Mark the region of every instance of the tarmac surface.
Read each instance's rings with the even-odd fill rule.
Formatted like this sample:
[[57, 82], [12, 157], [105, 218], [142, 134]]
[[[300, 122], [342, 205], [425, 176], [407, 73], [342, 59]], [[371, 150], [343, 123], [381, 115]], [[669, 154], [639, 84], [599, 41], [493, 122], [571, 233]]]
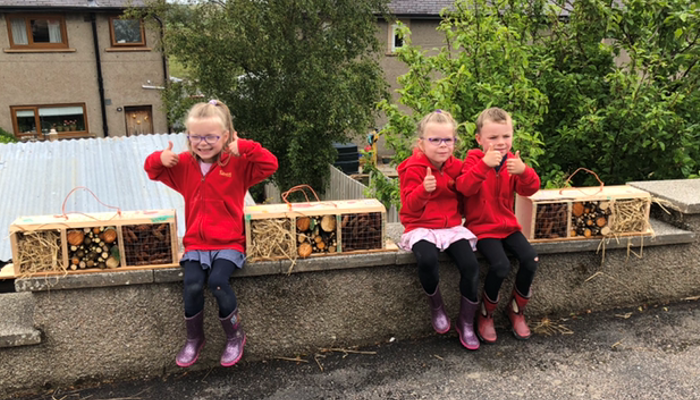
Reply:
[[231, 368], [216, 368], [206, 371], [186, 372], [154, 380], [137, 380], [102, 385], [98, 387], [54, 389], [18, 400], [82, 400], [191, 399], [196, 400], [245, 399], [295, 400], [318, 399], [481, 399], [557, 399], [700, 399], [700, 301], [692, 299], [667, 306], [646, 307], [580, 315], [547, 323], [529, 341], [518, 341], [503, 327], [498, 327], [499, 341], [473, 352], [462, 348], [454, 330], [447, 334], [418, 340], [398, 341], [387, 338], [386, 342], [360, 349], [324, 349], [313, 355], [299, 355], [299, 362], [279, 358], [262, 362], [242, 362]]

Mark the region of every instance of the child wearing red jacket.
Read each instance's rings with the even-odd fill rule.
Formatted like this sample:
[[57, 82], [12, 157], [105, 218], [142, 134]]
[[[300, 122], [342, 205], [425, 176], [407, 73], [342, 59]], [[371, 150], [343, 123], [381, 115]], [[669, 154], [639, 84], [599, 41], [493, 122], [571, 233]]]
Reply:
[[184, 288], [183, 293], [187, 334], [187, 341], [176, 357], [177, 366], [188, 367], [195, 363], [205, 342], [203, 326], [204, 292], [206, 282], [218, 304], [220, 321], [227, 338], [226, 344], [220, 361], [223, 366], [233, 366], [242, 356], [246, 338], [240, 323], [237, 300], [228, 280], [236, 268], [242, 268], [245, 260], [245, 238], [243, 212], [245, 194], [249, 188], [270, 176], [277, 170], [278, 165], [276, 157], [257, 142], [239, 138], [233, 127], [232, 120], [228, 107], [220, 101], [212, 100], [207, 103], [198, 103], [191, 108], [185, 121], [188, 137], [188, 152], [174, 154], [172, 141], [166, 150], [153, 152], [145, 161], [145, 168], [150, 179], [162, 182], [182, 195], [185, 201], [185, 217], [186, 231], [183, 241], [185, 252], [180, 262], [184, 272]]
[[439, 252], [444, 251], [452, 258], [460, 273], [461, 308], [456, 328], [463, 346], [471, 350], [479, 349], [479, 341], [474, 334], [473, 325], [474, 317], [478, 304], [477, 298], [479, 266], [474, 253], [476, 236], [462, 225], [461, 196], [455, 189], [455, 179], [461, 171], [462, 162], [453, 156], [457, 123], [448, 112], [437, 110], [423, 117], [418, 126], [418, 139], [413, 154], [398, 166], [401, 203], [400, 220], [405, 229], [399, 244], [402, 249], [413, 252], [417, 262], [419, 279], [428, 299], [433, 327], [439, 334], [446, 333], [450, 328], [450, 320], [446, 312], [439, 288]]
[[475, 149], [469, 151], [463, 165], [461, 174], [456, 181], [457, 190], [465, 196], [465, 226], [478, 236], [477, 249], [487, 260], [490, 265], [485, 281], [480, 311], [477, 317], [477, 334], [484, 343], [494, 343], [497, 337], [493, 321], [493, 313], [499, 301], [499, 290], [511, 267], [506, 250], [516, 256], [520, 263], [511, 299], [506, 309], [515, 337], [526, 340], [531, 334], [524, 317], [523, 311], [531, 296], [530, 288], [535, 275], [539, 259], [537, 254], [522, 233], [514, 213], [514, 193], [524, 196], [530, 196], [539, 190], [540, 180], [534, 169], [528, 166], [521, 160], [519, 151], [511, 154], [513, 131], [512, 119], [509, 114], [500, 108], [488, 108], [480, 114], [476, 122], [476, 139], [483, 150]]

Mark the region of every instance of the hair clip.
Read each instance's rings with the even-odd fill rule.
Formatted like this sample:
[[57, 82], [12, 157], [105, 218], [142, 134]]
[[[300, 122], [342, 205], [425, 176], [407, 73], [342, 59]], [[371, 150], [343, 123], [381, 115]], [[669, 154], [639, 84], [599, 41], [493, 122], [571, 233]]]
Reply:
[[209, 101], [209, 104], [216, 106], [219, 104], [218, 100], [214, 99], [213, 99]]
[[440, 114], [441, 112], [442, 114], [442, 110], [440, 109], [436, 109], [435, 112], [436, 113]]

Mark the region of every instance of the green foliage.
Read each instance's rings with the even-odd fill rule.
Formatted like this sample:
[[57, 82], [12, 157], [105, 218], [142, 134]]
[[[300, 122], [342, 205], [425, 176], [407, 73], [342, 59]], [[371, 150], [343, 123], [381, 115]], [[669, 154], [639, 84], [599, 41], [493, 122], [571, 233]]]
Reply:
[[7, 131], [2, 128], [0, 128], [0, 143], [14, 143], [18, 142], [17, 138], [14, 135]]
[[[619, 7], [596, 1], [578, 1], [567, 25], [551, 17], [551, 35], [541, 40], [548, 54], [556, 59], [555, 67], [543, 72], [539, 81], [550, 100], [550, 114], [539, 127], [549, 140], [544, 164], [547, 168], [570, 172], [580, 166], [595, 170], [606, 183], [619, 184], [633, 180], [685, 178], [698, 169], [700, 116], [697, 112], [700, 102], [698, 91], [700, 72], [697, 62], [700, 52], [697, 40], [700, 36], [700, 10], [696, 2], [685, 0], [627, 0]], [[583, 184], [596, 184], [590, 176]]]
[[337, 154], [332, 142], [348, 142], [352, 134], [364, 134], [377, 115], [373, 105], [385, 95], [386, 85], [377, 58], [379, 44], [376, 36], [377, 24], [373, 12], [385, 10], [387, 0], [279, 0], [271, 2], [240, 0], [193, 2], [187, 5], [169, 4], [159, 0], [150, 11], [167, 16], [163, 47], [169, 56], [174, 56], [193, 80], [193, 85], [172, 85], [165, 95], [172, 118], [180, 117], [197, 90], [203, 94], [204, 99], [217, 98], [227, 103], [232, 111], [235, 125], [240, 135], [260, 142], [278, 157], [280, 168], [272, 178], [282, 190], [298, 184], [307, 184], [322, 192], [329, 177], [328, 164], [333, 162]]
[[[595, 171], [606, 184], [622, 184], [626, 181], [691, 177], [699, 171], [700, 97], [700, 6], [692, 0], [624, 0], [621, 5], [617, 2], [594, 0], [564, 1], [515, 0], [491, 1], [482, 0], [458, 1], [453, 12], [445, 12], [439, 29], [444, 35], [446, 45], [429, 53], [411, 44], [409, 31], [403, 28], [407, 45], [398, 51], [399, 58], [408, 65], [408, 72], [400, 78], [399, 102], [404, 108], [384, 100], [378, 107], [387, 114], [388, 123], [382, 131], [389, 147], [395, 149], [397, 162], [410, 155], [416, 123], [424, 114], [437, 108], [450, 110], [461, 123], [459, 133], [463, 141], [455, 154], [464, 158], [466, 148], [473, 147], [474, 121], [481, 110], [491, 106], [502, 107], [512, 114], [515, 124], [514, 150], [520, 150], [525, 160], [536, 167], [546, 187], [561, 187], [568, 176], [580, 166]], [[572, 183], [576, 185], [596, 185], [595, 177], [577, 174]]]
[[[446, 45], [439, 49], [425, 50], [412, 44], [410, 33], [405, 26], [400, 29], [406, 45], [396, 51], [399, 59], [408, 65], [408, 72], [397, 80], [403, 86], [398, 90], [400, 107], [385, 100], [379, 103], [379, 107], [386, 115], [388, 121], [382, 131], [388, 145], [396, 151], [395, 162], [405, 159], [411, 154], [416, 137], [415, 126], [424, 115], [436, 109], [449, 110], [460, 124], [458, 128], [460, 139], [454, 155], [463, 158], [467, 149], [474, 147], [475, 119], [484, 108], [497, 106], [508, 110], [513, 117], [516, 133], [514, 145], [529, 162], [536, 164], [543, 151], [542, 134], [535, 129], [547, 111], [548, 99], [537, 87], [531, 71], [549, 68], [552, 60], [537, 54], [537, 48], [529, 45], [532, 40], [533, 19], [529, 15], [538, 12], [538, 2], [508, 2], [512, 7], [509, 12], [499, 14], [498, 9], [506, 3], [483, 0], [471, 1], [455, 1], [455, 12], [445, 12], [438, 30], [444, 34]], [[392, 201], [398, 206], [399, 199], [396, 194]], [[378, 197], [380, 189], [375, 187]]]

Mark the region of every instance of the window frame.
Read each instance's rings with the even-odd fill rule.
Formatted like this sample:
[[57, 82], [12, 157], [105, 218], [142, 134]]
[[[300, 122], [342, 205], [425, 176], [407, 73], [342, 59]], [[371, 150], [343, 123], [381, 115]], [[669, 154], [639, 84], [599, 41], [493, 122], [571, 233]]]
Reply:
[[133, 18], [121, 18], [124, 16], [109, 16], [109, 22], [110, 34], [111, 46], [117, 48], [135, 48], [146, 47], [146, 42], [145, 25], [143, 19], [138, 19], [141, 33], [141, 42], [119, 43], [116, 40], [116, 35], [114, 25], [114, 20], [118, 20], [122, 19], [129, 20], [136, 20]]
[[[57, 132], [59, 138], [68, 137], [72, 138], [87, 137], [92, 137], [89, 130], [86, 103], [57, 103], [55, 104], [39, 104], [16, 106], [10, 106], [10, 112], [12, 120], [13, 130], [14, 135], [18, 140], [36, 138], [42, 140], [48, 138], [48, 132], [44, 133], [41, 129], [41, 117], [39, 111], [40, 109], [70, 107], [81, 107], [83, 111], [84, 130], [67, 131]], [[18, 111], [33, 111], [35, 122], [35, 132], [25, 133], [19, 131], [19, 124], [17, 116]]]
[[389, 26], [389, 40], [390, 46], [389, 50], [390, 54], [394, 54], [398, 48], [399, 48], [403, 47], [405, 43], [405, 39], [401, 39], [401, 45], [399, 46], [396, 45], [397, 39], [397, 34], [398, 24], [394, 23]]
[[[36, 49], [65, 49], [69, 48], [69, 44], [68, 39], [65, 15], [59, 14], [43, 14], [21, 13], [16, 14], [8, 13], [6, 16], [6, 21], [8, 32], [8, 36], [11, 49], [19, 50]], [[58, 19], [60, 23], [62, 39], [61, 43], [35, 43], [33, 40], [33, 35], [31, 34], [30, 21], [32, 19]], [[29, 44], [16, 44], [12, 32], [12, 24], [10, 20], [23, 18], [25, 22], [25, 27]]]

